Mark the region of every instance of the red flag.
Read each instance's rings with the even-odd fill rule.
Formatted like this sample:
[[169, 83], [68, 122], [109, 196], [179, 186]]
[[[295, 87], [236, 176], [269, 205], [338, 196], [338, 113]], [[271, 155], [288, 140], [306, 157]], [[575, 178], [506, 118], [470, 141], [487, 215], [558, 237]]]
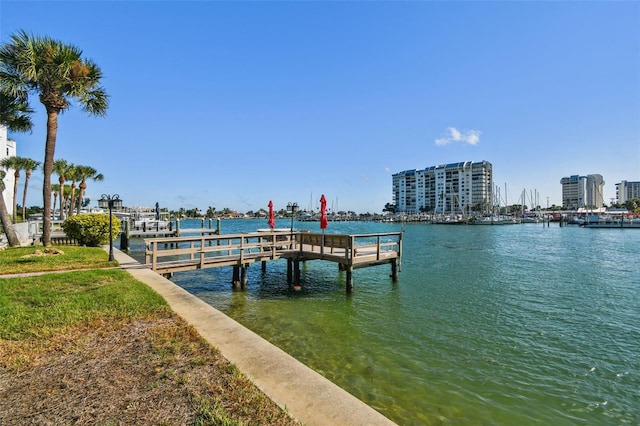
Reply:
[[320, 225], [321, 229], [326, 229], [328, 225], [328, 220], [326, 214], [326, 206], [327, 202], [325, 197], [324, 194], [321, 196], [320, 203], [321, 206], [320, 209], [321, 216], [320, 221]]
[[268, 224], [272, 230], [275, 226], [274, 213], [273, 208], [273, 204], [271, 200], [270, 200], [268, 205], [269, 209], [269, 217]]

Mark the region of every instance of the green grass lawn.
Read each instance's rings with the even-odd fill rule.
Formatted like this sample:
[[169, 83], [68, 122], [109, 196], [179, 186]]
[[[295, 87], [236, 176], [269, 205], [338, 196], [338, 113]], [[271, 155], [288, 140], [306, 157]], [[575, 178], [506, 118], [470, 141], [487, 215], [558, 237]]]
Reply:
[[97, 320], [134, 319], [156, 314], [166, 315], [170, 310], [164, 299], [143, 283], [136, 280], [124, 270], [110, 268], [117, 266], [117, 262], [109, 262], [107, 253], [100, 247], [60, 246], [51, 248], [51, 252], [46, 255], [44, 247], [26, 247], [12, 248], [0, 251], [0, 274], [11, 274], [68, 270], [71, 272], [17, 277], [6, 277], [0, 280], [0, 339], [18, 340], [30, 337], [48, 337], [61, 328], [71, 327]]
[[171, 311], [163, 298], [144, 284], [136, 280], [125, 271], [117, 269], [80, 270], [62, 274], [48, 274], [36, 276], [0, 279], [0, 339], [19, 340], [31, 337], [48, 338], [63, 328], [87, 325], [94, 321], [110, 321], [127, 320], [150, 316], [166, 316]]
[[[190, 418], [188, 423], [208, 425], [293, 425], [297, 423], [271, 401], [190, 327], [175, 315], [163, 298], [149, 287], [118, 267], [117, 262], [108, 262], [108, 254], [101, 248], [63, 246], [54, 248], [63, 253], [40, 255], [35, 250], [45, 251], [43, 247], [10, 248], [0, 251], [0, 302], [0, 399], [11, 398], [11, 410], [0, 410], [0, 424], [45, 424], [70, 424], [76, 422], [76, 414], [93, 415], [98, 424], [181, 424]], [[11, 276], [7, 274], [45, 272], [37, 275]], [[120, 406], [124, 400], [130, 401], [123, 410]]]
[[19, 247], [0, 250], [0, 275], [10, 274], [55, 271], [66, 270], [89, 269], [111, 267], [119, 266], [116, 261], [108, 262], [108, 253], [103, 249], [99, 247], [59, 246], [49, 247], [60, 254], [47, 254], [44, 247], [32, 247]]

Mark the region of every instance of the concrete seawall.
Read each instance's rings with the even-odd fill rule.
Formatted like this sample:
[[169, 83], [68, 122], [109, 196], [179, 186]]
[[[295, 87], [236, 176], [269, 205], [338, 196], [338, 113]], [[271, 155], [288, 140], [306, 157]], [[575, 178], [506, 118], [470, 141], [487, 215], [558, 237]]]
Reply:
[[198, 331], [203, 338], [216, 348], [271, 399], [304, 425], [395, 425], [391, 421], [358, 399], [297, 360], [219, 311], [120, 251], [114, 249], [114, 255], [120, 266], [140, 281], [145, 283], [161, 295], [175, 312]]

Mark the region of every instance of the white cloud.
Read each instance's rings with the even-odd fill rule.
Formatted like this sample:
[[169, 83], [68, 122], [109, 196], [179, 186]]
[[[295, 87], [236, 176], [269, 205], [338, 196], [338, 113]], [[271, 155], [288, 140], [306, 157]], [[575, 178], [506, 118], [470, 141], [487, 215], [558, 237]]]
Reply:
[[465, 142], [471, 145], [475, 145], [479, 143], [480, 139], [480, 134], [481, 132], [477, 130], [471, 130], [467, 132]]
[[477, 145], [480, 141], [480, 137], [481, 131], [477, 130], [471, 130], [462, 132], [457, 129], [453, 127], [449, 127], [444, 133], [442, 137], [435, 140], [435, 144], [438, 146], [442, 146], [447, 145], [454, 142], [459, 142], [470, 145]]

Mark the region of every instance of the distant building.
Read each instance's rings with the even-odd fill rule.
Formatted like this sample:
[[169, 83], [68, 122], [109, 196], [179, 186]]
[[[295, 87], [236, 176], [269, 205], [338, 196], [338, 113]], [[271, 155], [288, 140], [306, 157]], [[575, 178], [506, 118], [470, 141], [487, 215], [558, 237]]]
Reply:
[[423, 211], [439, 213], [450, 212], [490, 211], [493, 199], [493, 187], [492, 164], [487, 161], [477, 162], [468, 161], [428, 167], [420, 170], [406, 170], [392, 175], [393, 199], [397, 212], [416, 213]]
[[616, 198], [618, 204], [625, 204], [628, 200], [636, 198], [640, 198], [640, 181], [630, 182], [624, 180], [617, 184], [616, 185]]
[[604, 181], [602, 176], [598, 174], [593, 174], [585, 176], [574, 175], [562, 178], [560, 182], [562, 186], [562, 206], [566, 209], [591, 208], [597, 209], [603, 207], [604, 203], [603, 196], [603, 191]]
[[[9, 214], [13, 214], [13, 206], [14, 202], [13, 195], [13, 189], [15, 180], [14, 171], [13, 169], [3, 169], [6, 171], [6, 175], [3, 181], [4, 185], [3, 197]], [[6, 126], [0, 124], [0, 160], [10, 157], [16, 156], [16, 142], [8, 138]]]

